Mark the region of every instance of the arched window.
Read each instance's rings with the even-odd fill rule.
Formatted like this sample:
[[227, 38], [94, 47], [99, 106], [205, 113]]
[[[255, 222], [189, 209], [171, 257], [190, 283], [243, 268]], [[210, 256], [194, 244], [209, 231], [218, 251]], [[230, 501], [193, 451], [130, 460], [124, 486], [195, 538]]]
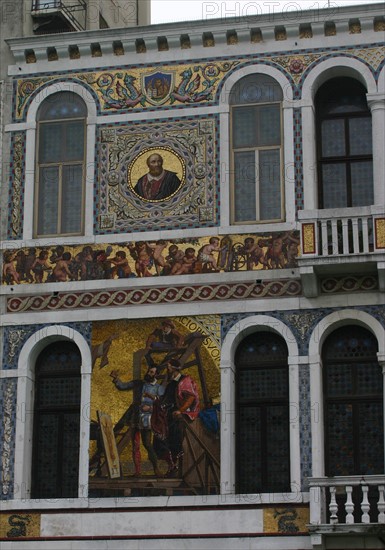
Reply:
[[79, 461], [81, 379], [80, 373], [81, 357], [78, 347], [70, 341], [58, 341], [49, 345], [41, 352], [36, 361], [33, 445], [32, 478], [32, 498], [69, 498], [78, 496]]
[[359, 326], [345, 326], [333, 332], [325, 341], [322, 351], [324, 390], [325, 439], [325, 471], [327, 476], [340, 476], [382, 474], [384, 470], [383, 386], [383, 378], [382, 371], [377, 359], [378, 342], [371, 332]]
[[35, 226], [35, 237], [65, 235], [81, 235], [84, 231], [84, 190], [85, 168], [85, 148], [86, 144], [85, 119], [87, 111], [84, 101], [76, 94], [69, 92], [59, 92], [48, 97], [42, 104], [37, 114], [38, 128], [38, 143], [36, 161]]
[[319, 202], [320, 208], [339, 208], [374, 205], [372, 141], [372, 124], [371, 115], [366, 98], [366, 90], [360, 82], [348, 77], [341, 77], [329, 80], [322, 85], [316, 95], [317, 140], [319, 195]]
[[283, 204], [282, 175], [283, 158], [282, 145], [282, 105], [283, 95], [281, 87], [276, 80], [267, 75], [253, 74], [243, 78], [236, 83], [230, 93], [231, 117], [232, 171], [232, 224], [244, 224], [271, 221], [278, 221], [283, 219]]
[[255, 332], [244, 339], [238, 346], [235, 356], [236, 378], [236, 403], [237, 425], [236, 450], [237, 459], [236, 476], [237, 493], [283, 492], [290, 491], [290, 463], [288, 349], [283, 338], [271, 332]]

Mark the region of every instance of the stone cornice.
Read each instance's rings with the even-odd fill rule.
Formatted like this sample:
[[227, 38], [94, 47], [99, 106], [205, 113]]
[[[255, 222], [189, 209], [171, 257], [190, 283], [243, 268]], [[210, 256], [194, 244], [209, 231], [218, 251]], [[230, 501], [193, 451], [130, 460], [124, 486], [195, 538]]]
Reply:
[[[384, 15], [385, 3], [366, 5], [357, 5], [344, 8], [273, 13], [240, 17], [225, 17], [200, 21], [182, 22], [142, 27], [98, 30], [34, 36], [7, 40], [16, 62], [20, 64], [33, 65], [27, 68], [35, 70], [34, 63], [53, 61], [78, 60], [102, 57], [112, 54], [123, 60], [121, 56], [138, 54], [136, 62], [140, 62], [150, 55], [162, 56], [163, 61], [174, 57], [179, 49], [178, 56], [192, 57], [199, 54], [203, 57], [217, 55], [227, 48], [234, 53], [241, 48], [243, 52], [246, 44], [251, 44], [265, 51], [273, 49], [286, 49], [294, 45], [307, 48], [314, 45], [308, 39], [326, 39], [331, 47], [335, 43], [341, 44], [341, 36], [346, 35], [351, 42], [363, 43], [376, 40], [381, 41], [385, 28], [385, 19]], [[94, 62], [101, 62], [96, 58]]]

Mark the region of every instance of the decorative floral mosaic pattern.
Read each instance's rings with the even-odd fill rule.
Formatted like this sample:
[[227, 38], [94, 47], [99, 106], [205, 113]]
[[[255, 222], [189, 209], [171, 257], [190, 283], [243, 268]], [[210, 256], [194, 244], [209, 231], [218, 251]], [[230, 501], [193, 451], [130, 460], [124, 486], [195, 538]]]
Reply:
[[[287, 75], [294, 88], [298, 88], [294, 95], [299, 97], [303, 79], [313, 65], [337, 53], [334, 49], [326, 49], [299, 54], [263, 55], [254, 54], [233, 59], [218, 58], [203, 64], [199, 60], [197, 63], [124, 67], [117, 69], [106, 68], [99, 71], [85, 71], [60, 75], [47, 75], [36, 78], [21, 78], [16, 81], [15, 98], [15, 121], [24, 119], [27, 106], [36, 93], [51, 83], [66, 80], [84, 84], [94, 97], [98, 105], [99, 112], [105, 114], [114, 114], [122, 112], [153, 109], [215, 104], [228, 75], [241, 66], [258, 63], [274, 65]], [[376, 72], [383, 61], [385, 49], [378, 46], [358, 49], [339, 48], [338, 55], [353, 56], [362, 60]]]
[[12, 137], [12, 157], [10, 171], [9, 202], [12, 206], [10, 210], [9, 221], [8, 238], [13, 239], [21, 238], [22, 232], [22, 226], [23, 216], [22, 214], [24, 195], [25, 145], [25, 132], [17, 132]]
[[[15, 325], [17, 326], [4, 327], [3, 350], [3, 370], [13, 369], [17, 369], [20, 350], [28, 339], [36, 332], [48, 326], [52, 327], [54, 325]], [[90, 341], [91, 335], [91, 323], [63, 323], [82, 334], [87, 341]], [[58, 331], [58, 335], [61, 335], [61, 331], [59, 326]]]
[[13, 470], [15, 434], [16, 399], [17, 389], [17, 379], [14, 378], [0, 380], [0, 412], [1, 410], [0, 432], [0, 499], [6, 500], [12, 498], [13, 492]]
[[300, 296], [302, 291], [300, 281], [283, 279], [279, 281], [265, 281], [258, 283], [218, 284], [193, 285], [177, 287], [159, 287], [151, 289], [141, 289], [93, 292], [61, 293], [56, 296], [48, 295], [13, 297], [8, 300], [8, 312], [19, 313], [27, 311], [66, 310], [81, 308], [107, 307], [135, 305], [182, 303], [189, 303], [199, 301], [234, 300], [239, 299], [243, 300], [261, 298], [280, 298], [284, 296]]
[[[120, 125], [99, 129], [98, 171], [97, 176], [95, 234], [180, 228], [216, 226], [219, 220], [217, 203], [219, 174], [217, 145], [218, 141], [217, 135], [218, 121], [217, 117], [199, 117], [192, 119], [181, 119], [147, 123]], [[161, 158], [168, 178], [177, 179], [176, 189], [169, 186], [168, 192], [151, 197], [144, 195], [144, 179], [149, 169], [147, 162], [154, 154]]]

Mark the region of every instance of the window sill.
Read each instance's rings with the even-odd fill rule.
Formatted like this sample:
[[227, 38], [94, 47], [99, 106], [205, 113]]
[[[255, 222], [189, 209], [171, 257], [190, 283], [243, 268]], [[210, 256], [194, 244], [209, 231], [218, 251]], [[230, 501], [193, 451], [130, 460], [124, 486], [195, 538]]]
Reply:
[[38, 510], [69, 509], [90, 509], [101, 508], [106, 509], [129, 508], [146, 508], [157, 507], [161, 508], [178, 507], [203, 507], [242, 506], [261, 507], [269, 505], [309, 504], [309, 492], [294, 492], [292, 493], [278, 493], [246, 494], [242, 495], [234, 494], [183, 496], [125, 497], [108, 497], [53, 499], [32, 499], [24, 498], [1, 501], [2, 512], [13, 510], [23, 510], [27, 509], [31, 511]]

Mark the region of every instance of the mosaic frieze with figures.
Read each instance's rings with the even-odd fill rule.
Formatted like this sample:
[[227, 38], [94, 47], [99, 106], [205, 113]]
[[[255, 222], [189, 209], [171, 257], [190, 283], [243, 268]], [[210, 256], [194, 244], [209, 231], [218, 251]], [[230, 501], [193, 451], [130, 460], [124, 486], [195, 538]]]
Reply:
[[218, 207], [217, 203], [218, 189], [217, 117], [202, 117], [191, 119], [168, 120], [149, 124], [135, 123], [99, 128], [99, 140], [96, 206], [95, 233], [103, 234], [108, 233], [184, 228], [197, 226], [201, 227], [218, 225]]
[[3, 252], [3, 285], [93, 280], [124, 279], [143, 277], [188, 275], [206, 273], [279, 269], [296, 267], [299, 253], [299, 232], [294, 230], [283, 233], [268, 233], [241, 235], [233, 235], [167, 240], [128, 242], [105, 246], [95, 245], [38, 247], [7, 250]]
[[221, 89], [228, 75], [238, 68], [251, 64], [269, 64], [275, 66], [287, 75], [293, 86], [299, 90], [296, 95], [300, 96], [300, 90], [303, 79], [312, 66], [336, 54], [351, 56], [362, 60], [376, 71], [383, 61], [384, 48], [379, 46], [356, 49], [342, 48], [335, 50], [315, 50], [301, 55], [297, 53], [276, 55], [257, 54], [242, 56], [235, 58], [217, 58], [204, 63], [200, 60], [187, 64], [147, 65], [119, 67], [118, 69], [108, 68], [98, 71], [82, 71], [40, 76], [36, 78], [30, 77], [17, 79], [15, 86], [15, 120], [21, 120], [25, 118], [28, 105], [34, 96], [47, 85], [65, 80], [85, 85], [94, 97], [99, 113], [114, 114], [121, 112], [181, 107], [196, 105], [206, 106], [217, 103]]

